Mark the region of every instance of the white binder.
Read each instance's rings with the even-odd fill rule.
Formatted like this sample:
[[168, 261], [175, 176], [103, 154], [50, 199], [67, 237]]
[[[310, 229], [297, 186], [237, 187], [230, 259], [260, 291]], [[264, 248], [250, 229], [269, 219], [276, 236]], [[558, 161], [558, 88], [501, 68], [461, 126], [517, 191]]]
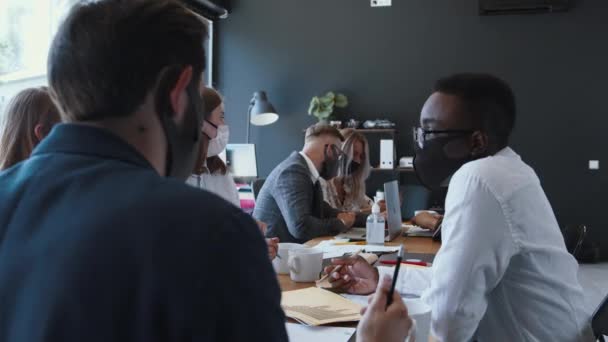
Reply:
[[393, 169], [394, 167], [395, 152], [394, 147], [394, 140], [390, 139], [389, 140], [381, 139], [380, 142], [380, 163], [379, 168], [384, 169]]

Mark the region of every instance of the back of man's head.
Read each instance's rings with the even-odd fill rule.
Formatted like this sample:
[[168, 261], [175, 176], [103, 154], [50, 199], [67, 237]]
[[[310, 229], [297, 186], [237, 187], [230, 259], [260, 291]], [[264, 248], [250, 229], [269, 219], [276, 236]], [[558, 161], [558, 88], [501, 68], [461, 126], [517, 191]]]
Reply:
[[[59, 108], [64, 120], [69, 122], [90, 121], [129, 116], [142, 104], [148, 93], [158, 87], [159, 76], [169, 70], [189, 66], [193, 67], [193, 77], [191, 83], [198, 84], [205, 65], [204, 41], [207, 36], [207, 28], [200, 18], [175, 0], [102, 0], [95, 2], [75, 5], [55, 36], [48, 56], [48, 77], [52, 95]], [[175, 81], [180, 74], [174, 70], [169, 81]]]
[[305, 144], [307, 145], [312, 144], [325, 138], [337, 139], [341, 142], [343, 142], [344, 138], [338, 129], [332, 126], [325, 124], [318, 123], [307, 128], [305, 135]]
[[495, 144], [497, 148], [502, 148], [508, 145], [509, 137], [514, 127], [516, 116], [516, 108], [515, 97], [511, 88], [506, 82], [492, 75], [477, 73], [460, 73], [438, 80], [435, 85], [434, 91], [455, 96], [461, 100], [464, 112], [470, 115], [473, 128], [484, 131]]

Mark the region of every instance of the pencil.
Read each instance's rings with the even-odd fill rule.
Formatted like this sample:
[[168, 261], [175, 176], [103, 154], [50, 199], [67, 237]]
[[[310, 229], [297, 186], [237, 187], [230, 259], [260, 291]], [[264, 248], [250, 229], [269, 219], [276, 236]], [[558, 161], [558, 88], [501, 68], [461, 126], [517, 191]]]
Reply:
[[345, 245], [366, 245], [366, 241], [358, 241], [356, 242], [339, 242], [333, 243], [334, 246]]
[[[432, 263], [428, 263], [423, 261], [416, 261], [404, 260], [400, 262], [403, 264], [407, 264], [412, 265], [429, 267], [432, 266]], [[389, 265], [396, 265], [398, 261], [394, 260], [383, 260], [379, 262], [382, 264]]]
[[386, 307], [390, 306], [396, 285], [397, 280], [399, 272], [401, 261], [402, 263], [403, 251], [403, 245], [400, 247], [396, 262], [396, 265], [392, 281], [392, 285], [389, 292], [387, 300], [387, 304]]
[[[316, 282], [321, 282], [328, 278], [330, 274], [331, 273], [327, 273], [320, 279]], [[350, 256], [356, 256], [360, 254], [363, 250], [364, 249], [359, 249], [354, 253]], [[340, 270], [342, 265], [338, 265], [333, 271], [334, 272], [336, 272]]]

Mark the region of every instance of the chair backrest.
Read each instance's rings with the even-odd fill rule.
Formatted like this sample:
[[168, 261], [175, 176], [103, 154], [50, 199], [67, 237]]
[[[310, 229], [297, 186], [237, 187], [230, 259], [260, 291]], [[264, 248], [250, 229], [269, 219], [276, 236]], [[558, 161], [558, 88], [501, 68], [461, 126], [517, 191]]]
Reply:
[[402, 187], [402, 219], [411, 219], [414, 215], [415, 211], [420, 210], [425, 210], [429, 208], [429, 202], [431, 194], [429, 190], [423, 186], [419, 185], [406, 185]]
[[582, 244], [587, 234], [587, 226], [580, 224], [578, 225], [568, 225], [563, 228], [562, 232], [564, 239], [565, 244], [568, 251], [570, 253], [576, 258], [578, 259]]
[[597, 338], [601, 341], [603, 341], [602, 335], [608, 335], [608, 294], [596, 310], [592, 317], [592, 326], [593, 332], [596, 338]]
[[259, 178], [255, 180], [254, 180], [252, 184], [252, 188], [255, 201], [256, 199], [257, 201], [257, 197], [265, 181], [265, 178]]

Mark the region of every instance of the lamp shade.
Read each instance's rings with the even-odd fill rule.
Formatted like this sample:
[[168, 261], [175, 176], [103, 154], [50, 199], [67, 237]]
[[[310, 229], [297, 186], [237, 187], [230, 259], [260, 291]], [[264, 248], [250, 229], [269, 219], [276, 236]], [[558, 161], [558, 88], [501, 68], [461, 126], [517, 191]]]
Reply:
[[271, 124], [277, 121], [279, 117], [275, 109], [269, 101], [268, 101], [266, 93], [263, 91], [256, 91], [251, 100], [249, 110], [250, 123], [257, 126], [262, 126]]

